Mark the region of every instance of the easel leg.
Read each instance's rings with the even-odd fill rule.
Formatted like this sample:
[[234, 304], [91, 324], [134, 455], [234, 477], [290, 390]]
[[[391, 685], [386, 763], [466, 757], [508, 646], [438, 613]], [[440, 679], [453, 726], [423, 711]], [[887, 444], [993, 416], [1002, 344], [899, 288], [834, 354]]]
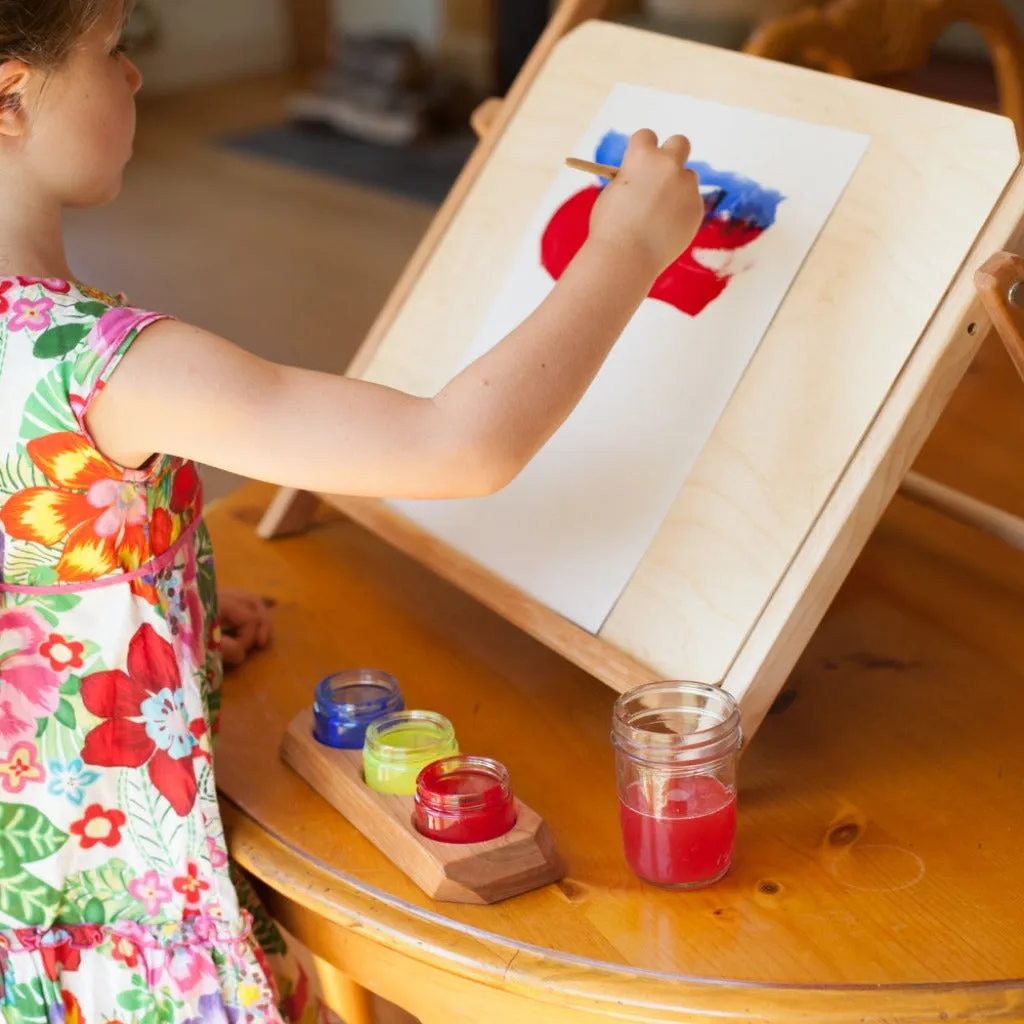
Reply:
[[315, 494], [291, 488], [283, 488], [278, 491], [257, 527], [257, 535], [262, 539], [274, 539], [302, 532], [308, 527], [315, 513], [319, 500]]
[[902, 495], [922, 506], [930, 508], [948, 517], [986, 533], [1019, 550], [1024, 550], [1024, 518], [1015, 515], [993, 506], [917, 473], [908, 473], [900, 489]]
[[[976, 273], [975, 282], [979, 295], [1017, 371], [1024, 381], [1024, 258], [1008, 253], [999, 253], [990, 258]], [[1019, 550], [1024, 550], [1024, 519], [919, 474], [908, 473], [899, 491], [907, 498], [991, 535]]]
[[375, 1024], [372, 995], [328, 962], [314, 956], [314, 963], [326, 1006], [341, 1018], [344, 1024]]

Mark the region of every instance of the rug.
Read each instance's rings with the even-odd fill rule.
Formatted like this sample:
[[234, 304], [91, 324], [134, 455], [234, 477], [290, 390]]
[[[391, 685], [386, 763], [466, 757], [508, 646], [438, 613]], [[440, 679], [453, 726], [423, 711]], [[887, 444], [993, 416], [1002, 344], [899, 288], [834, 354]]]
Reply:
[[324, 126], [287, 123], [227, 137], [221, 140], [222, 145], [234, 151], [292, 166], [362, 186], [376, 189], [431, 205], [440, 205], [457, 178], [476, 143], [475, 137], [469, 133], [437, 138], [406, 147], [391, 147], [372, 144], [342, 134]]

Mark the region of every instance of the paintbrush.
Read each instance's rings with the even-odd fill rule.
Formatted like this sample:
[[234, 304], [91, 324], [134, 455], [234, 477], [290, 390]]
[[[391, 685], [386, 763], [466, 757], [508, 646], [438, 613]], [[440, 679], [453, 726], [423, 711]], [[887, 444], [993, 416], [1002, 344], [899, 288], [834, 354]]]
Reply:
[[[611, 180], [620, 172], [618, 167], [593, 162], [569, 156], [565, 161], [566, 166], [572, 169]], [[712, 214], [724, 197], [725, 193], [724, 189], [716, 186], [700, 186], [700, 193], [704, 199], [706, 214]]]

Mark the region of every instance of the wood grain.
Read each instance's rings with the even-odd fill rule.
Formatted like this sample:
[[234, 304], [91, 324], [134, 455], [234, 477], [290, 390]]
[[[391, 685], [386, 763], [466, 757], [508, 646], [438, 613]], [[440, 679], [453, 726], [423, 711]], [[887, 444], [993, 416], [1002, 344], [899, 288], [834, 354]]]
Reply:
[[281, 758], [431, 898], [450, 903], [492, 904], [558, 881], [564, 871], [544, 822], [533, 810], [517, 799], [517, 824], [508, 835], [486, 843], [457, 845], [432, 841], [419, 834], [413, 823], [414, 799], [410, 796], [377, 793], [363, 782], [362, 751], [332, 750], [318, 743], [313, 736], [314, 713], [308, 707], [295, 717], [286, 730], [280, 746]]
[[[973, 269], [1016, 234], [1024, 202], [1018, 182], [993, 217], [1019, 159], [1010, 122], [982, 113], [593, 21], [560, 41], [527, 92], [502, 105], [476, 153], [481, 158], [435, 223], [428, 247], [396, 292], [352, 368], [357, 375], [419, 394], [433, 393], [445, 384], [500, 285], [525, 223], [565, 156], [565, 142], [579, 137], [612, 84], [622, 79], [871, 133], [870, 149], [789, 295], [662, 528], [599, 636], [611, 654], [595, 671], [592, 643], [547, 609], [536, 607], [514, 619], [615, 688], [652, 675], [723, 683], [744, 702], [745, 726], [752, 733], [794, 663], [981, 340], [964, 333], [970, 323], [983, 332], [985, 319], [970, 282]], [[361, 512], [361, 522], [381, 524], [391, 542], [435, 565], [455, 556], [399, 517]], [[452, 570], [477, 596], [511, 615], [481, 569], [460, 561]], [[486, 232], [488, 260], [479, 259], [481, 230]], [[640, 668], [622, 674], [622, 658]], [[969, 154], [958, 140], [972, 138]]]
[[[1024, 773], [1024, 751], [1012, 725], [1024, 712], [1024, 632], [1020, 628], [1024, 555], [904, 501], [893, 506], [745, 755], [740, 770], [740, 824], [735, 869], [718, 887], [684, 896], [654, 891], [632, 878], [622, 856], [609, 729], [613, 692], [375, 537], [325, 509], [313, 531], [272, 544], [260, 542], [250, 526], [272, 492], [259, 486], [225, 500], [210, 516], [222, 582], [258, 588], [276, 599], [274, 645], [227, 680], [217, 767], [235, 857], [281, 892], [275, 903], [290, 930], [362, 984], [432, 1021], [731, 1020], [789, 1022], [1020, 1020], [1024, 1013], [1024, 823], [1015, 812]], [[448, 713], [463, 744], [505, 762], [523, 795], [547, 823], [567, 867], [561, 883], [490, 907], [434, 902], [288, 768], [270, 756], [290, 719], [309, 703], [316, 681], [334, 669], [376, 664], [394, 672], [411, 702]], [[1024, 444], [1017, 378], [1001, 350], [989, 345], [956, 404], [939, 458], [951, 480], [1009, 506], [1024, 507], [1024, 483], [1002, 467]], [[965, 687], [974, 713], [963, 716]]]

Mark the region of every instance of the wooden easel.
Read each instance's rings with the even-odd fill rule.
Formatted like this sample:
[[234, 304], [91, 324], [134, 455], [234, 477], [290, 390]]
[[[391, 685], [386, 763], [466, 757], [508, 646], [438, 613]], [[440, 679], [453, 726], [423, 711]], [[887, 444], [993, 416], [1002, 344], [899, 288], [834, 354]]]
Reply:
[[[854, 127], [873, 135], [872, 148], [801, 273], [668, 521], [600, 635], [585, 633], [375, 502], [281, 490], [260, 526], [264, 538], [303, 530], [321, 498], [466, 590], [603, 681], [620, 690], [651, 678], [684, 676], [723, 684], [742, 701], [747, 735], [757, 728], [991, 326], [999, 330], [1019, 369], [1024, 370], [1023, 320], [1008, 294], [1024, 274], [1024, 261], [1006, 254], [1022, 226], [1024, 179], [1011, 123], [986, 115], [623, 28], [591, 23], [558, 42], [603, 7], [597, 0], [563, 2], [507, 99], [481, 108], [474, 121], [483, 139], [399, 282], [349, 372], [413, 391], [436, 387], [453, 354], [429, 327], [432, 308], [461, 300], [451, 281], [473, 239], [470, 219], [512, 181], [502, 197], [510, 233], [528, 212], [593, 109], [617, 78], [808, 119]], [[1013, 537], [1015, 518], [910, 478], [913, 496]], [[478, 267], [465, 320], [480, 316], [502, 275], [502, 267]], [[924, 191], [945, 211], [940, 227], [908, 223], [904, 208], [921, 200]], [[778, 373], [786, 354], [821, 360], [821, 373], [802, 382]], [[913, 162], [932, 145], [950, 148], [935, 155], [936, 173]], [[970, 165], [949, 133], [971, 135]], [[871, 248], [878, 222], [886, 225], [887, 246]], [[774, 416], [785, 391], [792, 421]], [[806, 436], [817, 429], [821, 451], [807, 448]]]

